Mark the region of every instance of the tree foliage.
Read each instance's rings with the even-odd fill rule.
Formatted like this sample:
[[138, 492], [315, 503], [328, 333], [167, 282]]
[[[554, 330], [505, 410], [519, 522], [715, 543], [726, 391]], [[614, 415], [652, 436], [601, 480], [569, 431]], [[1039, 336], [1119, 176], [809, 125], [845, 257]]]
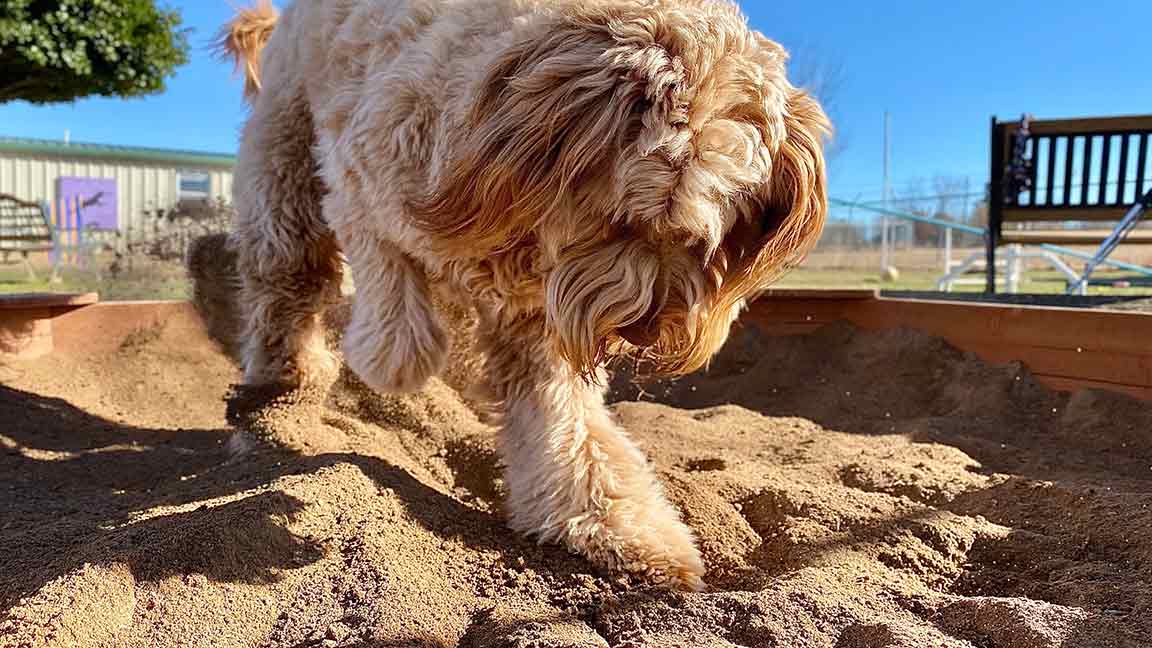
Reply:
[[92, 95], [134, 97], [163, 91], [166, 78], [172, 75], [176, 67], [187, 62], [187, 30], [180, 28], [181, 18], [177, 11], [156, 6], [153, 0], [0, 0], [0, 103], [17, 100], [39, 103], [65, 102]]

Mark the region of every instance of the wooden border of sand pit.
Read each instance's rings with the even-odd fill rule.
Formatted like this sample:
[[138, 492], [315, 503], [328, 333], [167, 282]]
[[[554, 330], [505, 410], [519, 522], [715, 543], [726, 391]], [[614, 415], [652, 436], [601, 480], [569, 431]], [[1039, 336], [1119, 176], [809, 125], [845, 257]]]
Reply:
[[[913, 328], [944, 338], [951, 344], [991, 362], [1021, 361], [1041, 383], [1061, 392], [1091, 387], [1124, 393], [1152, 401], [1152, 314], [1115, 311], [885, 298], [870, 290], [818, 290], [772, 289], [752, 305], [741, 320], [755, 324], [772, 335], [803, 335], [833, 322], [846, 321], [866, 330]], [[0, 295], [0, 355], [33, 358], [49, 354], [80, 356], [116, 350], [136, 336], [163, 329], [187, 337], [189, 344], [208, 343], [195, 309], [186, 301], [98, 302], [94, 294], [79, 295]]]
[[70, 294], [42, 294], [0, 295], [0, 357], [9, 356], [32, 358], [55, 354], [79, 357], [113, 351], [123, 346], [136, 336], [153, 334], [161, 330], [187, 337], [189, 344], [205, 344], [210, 342], [193, 306], [186, 301], [144, 301], [100, 302], [96, 293]]
[[1041, 383], [1060, 392], [1092, 387], [1126, 394], [1152, 401], [1152, 314], [1134, 312], [886, 298], [867, 291], [792, 291], [771, 291], [751, 306], [742, 319], [757, 325], [767, 333], [775, 335], [806, 334], [836, 321], [847, 321], [863, 329], [914, 328], [942, 338], [961, 350], [969, 351], [989, 362], [1021, 361]]

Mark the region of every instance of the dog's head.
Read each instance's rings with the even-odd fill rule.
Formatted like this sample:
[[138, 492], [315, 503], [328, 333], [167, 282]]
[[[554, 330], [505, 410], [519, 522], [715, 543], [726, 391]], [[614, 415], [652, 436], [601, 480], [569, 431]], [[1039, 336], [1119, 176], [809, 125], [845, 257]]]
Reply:
[[735, 7], [711, 0], [677, 1], [678, 10], [664, 9], [665, 2], [599, 1], [550, 19], [536, 31], [508, 49], [480, 83], [466, 139], [421, 212], [429, 230], [458, 254], [488, 255], [517, 246], [535, 246], [546, 270], [546, 308], [549, 328], [563, 356], [577, 369], [590, 373], [608, 353], [640, 351], [657, 373], [682, 374], [702, 367], [727, 338], [729, 328], [745, 301], [803, 256], [819, 236], [827, 213], [823, 143], [831, 128], [817, 101], [787, 81], [783, 48], [750, 30]]

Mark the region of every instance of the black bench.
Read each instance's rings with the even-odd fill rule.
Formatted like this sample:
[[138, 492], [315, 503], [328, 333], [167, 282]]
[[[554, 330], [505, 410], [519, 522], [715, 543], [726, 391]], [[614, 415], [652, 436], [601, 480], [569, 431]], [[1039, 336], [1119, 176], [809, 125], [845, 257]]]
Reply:
[[42, 205], [32, 202], [24, 201], [8, 194], [0, 194], [0, 258], [5, 263], [10, 262], [11, 255], [17, 254], [24, 263], [30, 278], [34, 280], [36, 275], [28, 255], [37, 252], [51, 252], [54, 248], [53, 228]]
[[[1035, 121], [1026, 118], [1005, 123], [992, 118], [986, 293], [996, 292], [996, 255], [998, 246], [1012, 244], [1099, 245], [1077, 285], [1082, 287], [1094, 269], [1119, 243], [1152, 244], [1152, 230], [1134, 228], [1152, 201], [1152, 184], [1147, 181], [1152, 129], [1152, 115]], [[1053, 227], [1074, 222], [1089, 222], [1100, 226], [1089, 228]]]

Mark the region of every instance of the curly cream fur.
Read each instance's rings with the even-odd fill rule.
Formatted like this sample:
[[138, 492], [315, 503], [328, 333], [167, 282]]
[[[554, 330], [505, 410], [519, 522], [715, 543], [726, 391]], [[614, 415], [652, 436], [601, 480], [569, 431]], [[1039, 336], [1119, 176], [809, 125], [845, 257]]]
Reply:
[[245, 95], [250, 98], [255, 96], [260, 89], [260, 54], [264, 48], [278, 19], [278, 14], [270, 0], [260, 0], [253, 7], [240, 9], [236, 17], [225, 26], [217, 36], [214, 48], [219, 55], [234, 58], [238, 70], [243, 69], [245, 80]]
[[370, 386], [387, 391], [415, 390], [443, 367], [447, 339], [429, 296], [430, 284], [444, 285], [477, 308], [492, 390], [503, 411], [502, 445], [512, 527], [546, 541], [562, 542], [603, 566], [637, 572], [656, 582], [691, 588], [702, 586], [703, 565], [690, 532], [663, 495], [653, 470], [603, 405], [603, 364], [610, 355], [633, 354], [661, 373], [680, 374], [697, 369], [722, 345], [744, 302], [803, 256], [819, 235], [827, 212], [822, 142], [830, 127], [817, 102], [787, 82], [783, 49], [747, 27], [736, 6], [715, 0], [302, 0], [286, 8], [275, 26], [241, 16], [230, 31], [248, 38], [230, 48], [250, 76], [252, 115], [244, 129], [236, 181], [237, 222], [230, 246], [237, 251], [246, 327], [243, 361], [247, 383], [301, 385], [330, 380], [333, 363], [317, 324], [339, 279], [341, 251], [353, 272], [358, 297], [344, 340], [345, 360]]

